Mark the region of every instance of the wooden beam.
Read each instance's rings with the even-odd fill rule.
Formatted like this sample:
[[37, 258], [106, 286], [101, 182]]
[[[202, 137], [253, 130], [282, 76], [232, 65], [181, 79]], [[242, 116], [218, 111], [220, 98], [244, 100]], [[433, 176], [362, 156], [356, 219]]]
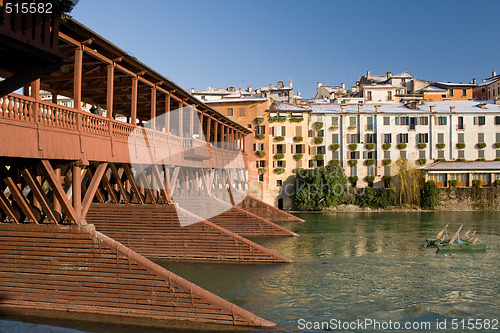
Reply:
[[116, 197], [116, 194], [112, 186], [107, 177], [107, 175], [102, 176], [102, 180], [103, 184], [109, 195], [111, 199], [114, 203], [118, 203], [119, 202], [119, 198]]
[[109, 166], [112, 174], [116, 181], [116, 183], [122, 196], [123, 197], [125, 202], [130, 202], [130, 199], [126, 191], [118, 171], [116, 167], [113, 163], [109, 163]]
[[81, 211], [81, 215], [82, 219], [85, 219], [87, 213], [93, 200], [94, 196], [97, 192], [103, 176], [106, 170], [108, 163], [101, 163], [96, 169], [94, 176], [92, 178], [82, 203]]
[[[99, 188], [97, 188], [95, 194], [100, 202], [103, 203], [105, 202], [105, 200], [104, 196]], [[86, 169], [86, 171], [88, 179], [92, 180], [94, 177], [94, 175], [90, 167]], [[83, 206], [82, 209], [83, 211]], [[102, 180], [102, 177], [101, 178]], [[88, 189], [87, 190], [88, 192]]]
[[3, 191], [0, 191], [0, 207], [8, 217], [9, 219], [15, 223], [19, 223], [19, 222], [11, 208], [10, 203], [8, 199], [5, 195]]
[[107, 91], [106, 101], [106, 105], [107, 117], [111, 119], [113, 118], [113, 103], [114, 81], [114, 65], [108, 65], [107, 68], [107, 86], [106, 93]]
[[138, 78], [133, 76], [132, 80], [132, 84], [131, 101], [131, 124], [135, 126], [136, 125], [137, 113], [137, 98], [138, 82]]
[[75, 49], [74, 72], [74, 76], [73, 80], [74, 84], [73, 95], [74, 104], [74, 108], [81, 111], [81, 101], [82, 101], [81, 97], [82, 75], [82, 68], [83, 50], [82, 46]]
[[74, 164], [72, 168], [72, 174], [73, 182], [72, 180], [73, 205], [75, 212], [76, 216], [78, 220], [82, 220], [81, 217], [81, 208], [82, 194], [81, 192], [82, 174], [81, 166]]
[[47, 177], [47, 180], [59, 202], [69, 218], [71, 220], [78, 224], [82, 224], [78, 221], [76, 212], [75, 211], [64, 191], [60, 183], [60, 179], [57, 176], [49, 161], [47, 160], [42, 160], [42, 166], [45, 173]]
[[133, 174], [132, 170], [129, 164], [125, 163], [122, 166], [124, 170], [126, 176], [132, 188], [132, 190], [137, 199], [140, 204], [144, 204], [139, 188], [136, 183]]
[[155, 197], [148, 185], [148, 183], [145, 175], [145, 171], [144, 171], [139, 174], [139, 178], [144, 185], [143, 189], [145, 190], [147, 196], [148, 194], [151, 198], [153, 203], [156, 203]]
[[31, 190], [34, 196], [38, 201], [44, 214], [48, 217], [50, 222], [54, 223], [58, 223], [60, 218], [56, 217], [57, 212], [51, 207], [50, 202], [48, 198], [42, 188], [40, 184], [37, 180], [33, 178], [29, 170], [24, 168], [21, 172], [22, 177], [24, 178]]
[[159, 172], [158, 167], [156, 164], [153, 164], [152, 167], [153, 175], [155, 178], [159, 187], [160, 193], [162, 197], [165, 202], [169, 202], [170, 201], [170, 197], [167, 192], [166, 189], [166, 184], [164, 183], [164, 179], [162, 179]]

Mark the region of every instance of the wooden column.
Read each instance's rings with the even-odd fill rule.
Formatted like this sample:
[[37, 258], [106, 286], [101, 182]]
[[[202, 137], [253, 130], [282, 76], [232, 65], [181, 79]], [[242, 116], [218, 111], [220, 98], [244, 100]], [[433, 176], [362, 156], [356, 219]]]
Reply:
[[111, 119], [113, 118], [113, 103], [114, 81], [114, 68], [115, 64], [114, 63], [112, 64], [107, 66], [107, 96], [106, 103], [107, 117]]
[[135, 126], [136, 125], [137, 115], [137, 96], [138, 84], [138, 80], [137, 76], [132, 78], [132, 82], [131, 101], [131, 112], [130, 123]]
[[151, 110], [150, 119], [151, 129], [156, 131], [156, 93], [157, 89], [155, 85], [154, 87], [151, 88]]
[[205, 139], [210, 146], [210, 144], [212, 139], [211, 134], [211, 129], [212, 117], [208, 115], [207, 116], [207, 129], [206, 134], [207, 132]]
[[218, 147], [218, 135], [219, 121], [216, 119], [214, 119], [215, 123], [214, 132], [214, 146], [217, 147]]
[[57, 104], [57, 99], [58, 95], [54, 93], [52, 95], [52, 103]]
[[170, 94], [166, 94], [168, 95], [165, 95], [165, 124], [166, 132], [170, 133]]
[[223, 124], [225, 136], [224, 138], [225, 146], [224, 148], [227, 149], [229, 148], [229, 126], [228, 126], [225, 124]]
[[73, 94], [74, 104], [74, 108], [81, 112], [81, 104], [82, 98], [81, 94], [82, 76], [82, 71], [83, 51], [83, 47], [81, 46], [75, 49], [74, 74], [74, 87]]
[[[60, 213], [62, 212], [61, 208], [61, 204], [60, 204], [58, 199], [55, 193], [57, 189], [53, 189], [53, 206], [54, 210]], [[56, 177], [56, 181], [58, 181], [60, 185], [61, 170], [60, 167], [57, 167], [53, 169]]]
[[35, 99], [35, 102], [33, 108], [33, 115], [35, 122], [39, 122], [39, 102], [41, 101], [39, 91], [40, 93], [40, 79], [37, 79], [31, 83], [31, 97]]
[[184, 137], [183, 134], [183, 103], [181, 100], [179, 107], [179, 137], [183, 138]]
[[78, 220], [80, 220], [82, 208], [81, 210], [81, 197], [82, 193], [81, 190], [82, 176], [81, 171], [81, 167], [77, 165], [74, 165], [72, 169], [72, 175], [73, 181], [72, 179], [73, 201], [73, 207], [75, 211], [77, 216], [76, 216]]
[[189, 108], [190, 112], [189, 117], [190, 115], [189, 122], [190, 120], [189, 129], [189, 137], [192, 138], [193, 138], [194, 132], [194, 114], [196, 110], [195, 108], [191, 107]]

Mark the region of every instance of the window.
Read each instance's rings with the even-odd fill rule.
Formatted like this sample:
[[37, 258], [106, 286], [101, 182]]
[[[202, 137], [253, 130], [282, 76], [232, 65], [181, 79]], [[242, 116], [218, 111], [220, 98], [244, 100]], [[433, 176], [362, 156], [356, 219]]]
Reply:
[[467, 89], [462, 89], [462, 97], [466, 97], [467, 95]]
[[324, 137], [324, 130], [319, 130], [317, 133], [317, 137]]
[[484, 149], [480, 149], [479, 151], [478, 149], [478, 158], [484, 158], [485, 154], [485, 153]]
[[447, 125], [447, 117], [446, 117], [440, 116], [442, 117], [437, 117], [437, 125]]
[[325, 150], [326, 152], [325, 146], [317, 146], [316, 149], [316, 154], [325, 154]]
[[278, 127], [273, 127], [271, 128], [272, 134], [274, 137], [281, 136], [285, 136], [286, 134], [286, 127], [284, 126], [276, 126]]
[[332, 117], [332, 126], [338, 126], [339, 124], [339, 118], [337, 117]]
[[457, 127], [459, 127], [456, 129], [463, 130], [464, 128], [464, 121], [462, 116], [458, 117], [458, 123]]
[[255, 129], [255, 133], [258, 134], [265, 134], [265, 126], [264, 126], [258, 125], [260, 126], [256, 126]]
[[392, 101], [393, 100], [392, 95], [392, 91], [388, 91], [387, 94], [387, 99], [388, 101]]
[[417, 134], [416, 138], [416, 142], [419, 143], [428, 143], [428, 133], [419, 133], [421, 134]]
[[384, 151], [384, 159], [390, 159], [391, 157], [391, 152], [389, 150], [385, 150], [387, 151]]
[[366, 125], [367, 130], [373, 130], [373, 117], [367, 117], [367, 127]]
[[322, 122], [323, 121], [322, 116], [323, 115], [317, 115], [316, 118], [318, 122]]
[[316, 160], [309, 160], [309, 168], [312, 168], [316, 167]]
[[264, 175], [263, 174], [259, 174], [259, 182], [263, 182], [264, 180]]
[[383, 119], [383, 125], [387, 125], [386, 126], [390, 125], [390, 117], [386, 116], [384, 116]]
[[376, 159], [376, 151], [369, 151], [365, 152], [366, 154], [366, 159]]
[[282, 187], [283, 183], [282, 185], [283, 181], [281, 180], [277, 180], [277, 185], [278, 187]]
[[392, 143], [392, 134], [384, 134], [384, 143]]
[[244, 118], [245, 116], [245, 108], [239, 108], [239, 116], [240, 118]]
[[374, 134], [366, 134], [366, 139], [365, 143], [376, 143], [376, 135]]
[[396, 117], [396, 125], [409, 125], [409, 117]]
[[426, 157], [426, 150], [419, 150], [419, 158], [421, 159], [425, 159]]
[[500, 116], [495, 116], [495, 125], [500, 125]]
[[299, 145], [295, 145], [295, 153], [304, 153], [303, 145], [301, 144], [297, 144]]
[[371, 91], [367, 91], [366, 93], [366, 97], [367, 101], [371, 101], [372, 99], [372, 93]]
[[453, 89], [450, 89], [449, 92], [449, 96], [452, 97], [454, 96], [454, 92]]
[[314, 137], [314, 131], [313, 130], [309, 130], [308, 133], [308, 137]]
[[420, 125], [428, 125], [428, 117], [419, 117], [419, 121]]
[[474, 118], [474, 125], [485, 125], [485, 116], [477, 116], [475, 117]]
[[500, 158], [500, 149], [497, 149], [496, 152], [496, 158]]
[[263, 160], [259, 161], [260, 165], [258, 166], [262, 167], [266, 167], [267, 161], [266, 160]]
[[360, 152], [358, 151], [349, 151], [348, 154], [348, 159], [359, 159], [360, 157]]
[[324, 160], [318, 160], [317, 162], [316, 160], [317, 166], [318, 167], [323, 167], [324, 165]]
[[438, 133], [438, 143], [444, 143], [444, 133]]
[[339, 151], [337, 150], [338, 151], [333, 151], [332, 154], [332, 159], [339, 159]]
[[360, 141], [359, 134], [348, 134], [347, 137], [347, 143], [360, 143]]
[[257, 151], [261, 150], [265, 150], [264, 148], [264, 144], [262, 143], [255, 143], [254, 146], [254, 150]]
[[350, 119], [350, 126], [356, 126], [357, 124], [357, 117], [353, 116], [351, 116]]
[[350, 168], [350, 172], [351, 176], [357, 176], [357, 167], [355, 166], [351, 166]]
[[465, 158], [465, 151], [463, 150], [459, 150], [458, 153], [458, 158], [463, 158], [461, 159]]
[[275, 149], [273, 150], [276, 150], [272, 153], [285, 153], [285, 145], [281, 144], [277, 144], [276, 146], [275, 144]]
[[478, 142], [481, 142], [479, 143], [485, 142], [484, 139], [484, 133], [478, 133]]
[[374, 166], [372, 165], [370, 166], [368, 166], [367, 169], [367, 175], [370, 176], [374, 176], [375, 174], [374, 170]]
[[401, 159], [405, 159], [407, 158], [407, 154], [406, 150], [402, 150], [401, 149], [400, 154]]
[[397, 137], [397, 143], [408, 143], [408, 134], [406, 133], [402, 134], [398, 134]]
[[445, 155], [445, 151], [443, 150], [438, 150], [438, 157], [439, 159], [443, 159], [446, 157], [444, 157]]
[[389, 165], [385, 166], [384, 167], [384, 175], [390, 176], [391, 174], [391, 169]]
[[465, 143], [464, 138], [464, 133], [458, 133], [458, 143]]
[[282, 160], [277, 160], [276, 163], [276, 167], [278, 168], [282, 168], [286, 167], [286, 161]]
[[228, 108], [227, 111], [227, 116], [232, 117], [233, 115], [233, 108]]
[[500, 133], [496, 133], [496, 141], [494, 142], [500, 142]]
[[339, 134], [332, 134], [332, 143], [337, 143], [338, 145], [339, 141]]

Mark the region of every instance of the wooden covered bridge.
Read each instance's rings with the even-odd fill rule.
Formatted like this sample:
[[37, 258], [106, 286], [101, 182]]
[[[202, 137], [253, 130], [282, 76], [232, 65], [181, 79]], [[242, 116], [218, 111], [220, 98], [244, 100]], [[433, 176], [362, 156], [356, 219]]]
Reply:
[[[10, 93], [0, 98], [0, 287], [0, 294], [6, 297], [0, 308], [24, 308], [149, 318], [157, 320], [178, 320], [248, 326], [269, 326], [273, 324], [184, 280], [146, 258], [274, 263], [286, 263], [290, 260], [245, 238], [249, 236], [297, 236], [275, 222], [302, 220], [244, 194], [245, 186], [244, 166], [234, 156], [245, 156], [244, 137], [249, 133], [247, 129], [229, 120], [190, 95], [177, 85], [78, 22], [71, 19], [60, 26], [58, 48], [65, 62], [58, 69], [25, 85], [22, 94]], [[199, 218], [200, 222], [182, 227], [182, 221], [206, 212], [215, 201], [224, 211], [209, 218]], [[131, 162], [141, 150], [154, 156], [143, 169]], [[199, 212], [182, 208], [184, 201], [197, 194]], [[57, 104], [59, 95], [75, 101], [66, 105]]]

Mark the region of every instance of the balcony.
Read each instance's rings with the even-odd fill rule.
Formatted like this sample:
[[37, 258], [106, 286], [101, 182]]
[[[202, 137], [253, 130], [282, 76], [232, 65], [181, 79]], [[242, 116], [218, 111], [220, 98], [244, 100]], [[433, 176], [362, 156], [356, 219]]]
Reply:
[[459, 124], [456, 126], [456, 130], [458, 131], [462, 131], [465, 130], [465, 125], [463, 124]]

